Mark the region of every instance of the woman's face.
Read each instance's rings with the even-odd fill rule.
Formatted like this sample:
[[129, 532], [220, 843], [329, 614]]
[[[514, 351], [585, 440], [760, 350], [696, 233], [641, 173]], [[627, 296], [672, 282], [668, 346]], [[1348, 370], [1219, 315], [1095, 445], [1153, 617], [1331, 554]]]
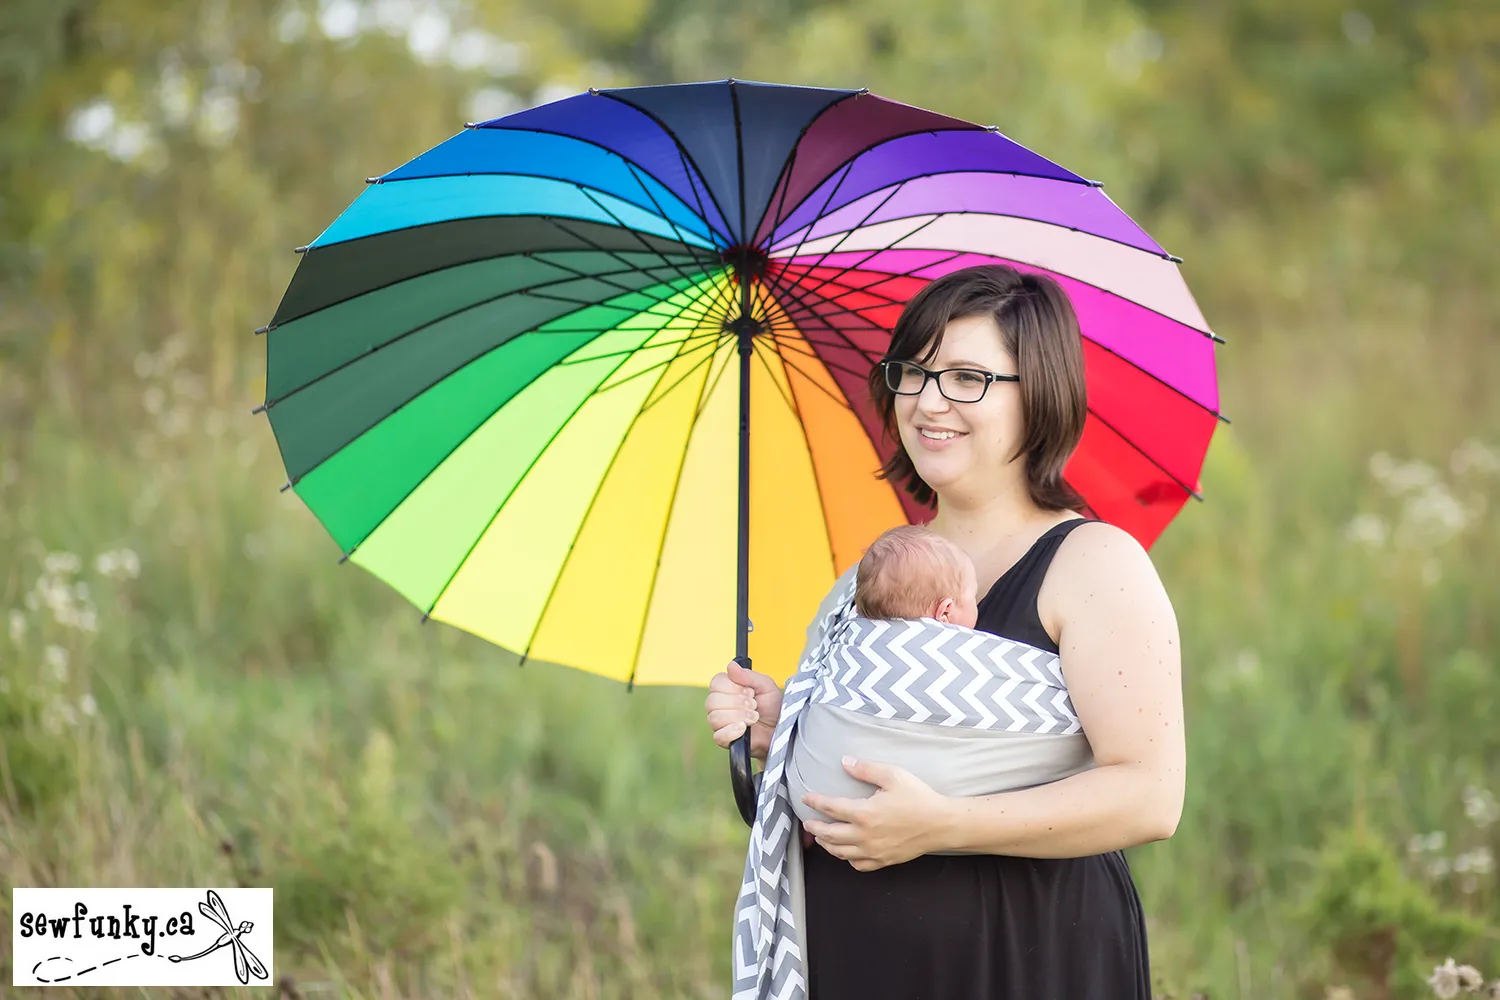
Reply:
[[[1023, 438], [1023, 416], [1016, 382], [991, 382], [981, 401], [955, 404], [940, 393], [936, 380], [929, 380], [919, 396], [896, 395], [895, 410], [900, 438], [919, 476], [942, 498], [971, 497], [977, 500], [997, 495], [1006, 480], [1018, 474], [1007, 462]], [[999, 374], [1015, 374], [1017, 364], [1003, 345], [1001, 331], [992, 316], [981, 315], [952, 320], [946, 328], [941, 347], [934, 358], [916, 361], [931, 371], [961, 367], [976, 368]]]

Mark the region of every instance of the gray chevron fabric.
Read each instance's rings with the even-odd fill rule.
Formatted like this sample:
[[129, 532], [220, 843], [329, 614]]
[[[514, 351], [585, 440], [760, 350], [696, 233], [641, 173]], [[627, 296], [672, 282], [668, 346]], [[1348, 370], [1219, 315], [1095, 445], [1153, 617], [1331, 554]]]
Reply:
[[815, 632], [817, 640], [786, 685], [761, 784], [736, 913], [733, 941], [733, 1000], [805, 1000], [807, 992], [800, 938], [795, 922], [787, 855], [796, 823], [785, 776], [801, 711], [810, 701], [876, 717], [966, 728], [1066, 735], [1082, 731], [1068, 694], [1057, 654], [986, 633], [932, 620], [878, 620], [859, 617], [854, 611], [852, 573]]

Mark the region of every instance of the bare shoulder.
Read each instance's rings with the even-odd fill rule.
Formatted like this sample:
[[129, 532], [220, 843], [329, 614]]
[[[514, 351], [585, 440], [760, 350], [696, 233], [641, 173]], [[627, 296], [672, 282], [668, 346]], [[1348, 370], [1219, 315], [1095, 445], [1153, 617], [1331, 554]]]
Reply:
[[1038, 609], [1045, 627], [1057, 639], [1070, 623], [1142, 614], [1155, 620], [1171, 619], [1171, 605], [1155, 566], [1145, 548], [1130, 533], [1108, 522], [1096, 521], [1074, 527], [1059, 546], [1039, 594]]

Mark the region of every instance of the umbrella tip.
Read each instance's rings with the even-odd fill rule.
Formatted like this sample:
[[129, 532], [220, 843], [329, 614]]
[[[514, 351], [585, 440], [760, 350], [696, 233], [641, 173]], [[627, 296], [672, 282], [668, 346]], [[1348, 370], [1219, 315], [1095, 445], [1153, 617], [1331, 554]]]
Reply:
[[279, 488], [278, 492], [284, 492], [291, 488], [292, 484], [290, 479]]
[[420, 624], [426, 625], [430, 620], [430, 616], [427, 612], [423, 612], [420, 619]]
[[867, 95], [871, 92], [868, 87], [860, 87], [856, 92], [857, 95]]
[[1174, 263], [1183, 263], [1183, 258], [1177, 256], [1169, 253], [1165, 255], [1166, 259]]
[[1103, 189], [1104, 185], [1104, 182], [1100, 180], [1090, 179], [1085, 179], [1085, 183], [1090, 187]]
[[1222, 413], [1215, 413], [1216, 418], [1226, 424], [1232, 424], [1232, 422], [1228, 416]]
[[250, 411], [251, 415], [257, 415], [266, 411], [268, 404], [263, 403], [257, 406]]
[[370, 185], [381, 183], [381, 179], [380, 176], [371, 176], [365, 178], [365, 184]]
[[347, 562], [352, 554], [352, 552], [343, 552], [338, 561], [338, 565], [342, 565]]
[[598, 88], [592, 86], [586, 91], [591, 95], [598, 96], [600, 92]]
[[268, 324], [258, 328], [253, 331], [255, 335], [260, 335], [269, 332], [272, 328], [270, 324]]
[[294, 253], [299, 254], [304, 253], [310, 249], [310, 245], [305, 245], [294, 248]]

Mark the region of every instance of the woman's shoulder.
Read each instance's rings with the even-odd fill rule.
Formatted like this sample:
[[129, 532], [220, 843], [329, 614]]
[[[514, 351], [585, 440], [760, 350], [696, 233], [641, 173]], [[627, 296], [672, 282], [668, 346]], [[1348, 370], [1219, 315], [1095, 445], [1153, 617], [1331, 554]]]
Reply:
[[1145, 547], [1129, 532], [1111, 523], [1091, 519], [1071, 527], [1057, 549], [1039, 595], [1039, 609], [1044, 621], [1051, 620], [1060, 624], [1089, 609], [1140, 607], [1165, 599], [1160, 577]]

